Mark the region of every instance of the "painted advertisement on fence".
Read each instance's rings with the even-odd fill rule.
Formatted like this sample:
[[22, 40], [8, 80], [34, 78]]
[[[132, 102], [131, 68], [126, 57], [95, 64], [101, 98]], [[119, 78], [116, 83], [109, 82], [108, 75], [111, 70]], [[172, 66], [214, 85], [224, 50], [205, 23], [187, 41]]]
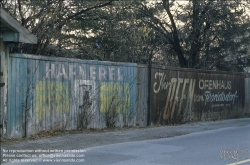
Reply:
[[[39, 77], [42, 81], [37, 84], [36, 89], [37, 104], [36, 105], [36, 117], [39, 122], [47, 116], [51, 116], [52, 113], [48, 112], [44, 112], [46, 108], [51, 109], [57, 113], [60, 109], [61, 118], [67, 122], [71, 120], [70, 118], [74, 117], [76, 122], [75, 124], [72, 121], [72, 125], [76, 125], [80, 128], [85, 126], [96, 128], [96, 127], [100, 128], [104, 127], [106, 121], [102, 119], [108, 111], [114, 111], [121, 116], [127, 116], [131, 114], [135, 115], [131, 119], [131, 122], [135, 116], [136, 88], [136, 68], [134, 64], [118, 64], [106, 62], [89, 61], [85, 63], [69, 62], [62, 62], [46, 61], [39, 64]], [[55, 89], [51, 88], [51, 82]], [[65, 107], [61, 107], [62, 104]], [[54, 100], [50, 98], [55, 98]], [[49, 107], [53, 106], [53, 108]]]
[[127, 83], [125, 83], [122, 85], [118, 83], [107, 83], [103, 82], [105, 83], [101, 83], [101, 91], [100, 95], [101, 101], [101, 109], [100, 107], [101, 112], [106, 113], [107, 111], [111, 111], [113, 110], [117, 112], [118, 113], [123, 113], [125, 114], [130, 112], [130, 93], [129, 84]]
[[225, 112], [229, 113], [237, 108], [243, 107], [244, 101], [244, 94], [243, 96], [244, 86], [238, 86], [239, 82], [244, 82], [244, 76], [236, 75], [231, 75], [224, 73], [207, 72], [203, 73], [201, 71], [197, 72], [193, 71], [178, 70], [156, 69], [152, 69], [152, 77], [151, 81], [152, 87], [151, 91], [152, 97], [151, 110], [152, 116], [151, 118], [152, 122], [162, 122], [165, 120], [175, 120], [175, 122], [183, 122], [195, 120], [201, 120], [206, 117], [207, 114], [213, 112]]
[[67, 82], [49, 81], [39, 81], [39, 82], [36, 86], [36, 110], [37, 108], [36, 115], [36, 120], [40, 121], [46, 118], [46, 117], [50, 117], [52, 114], [57, 115], [61, 113], [69, 113], [70, 109], [68, 84]]
[[[132, 126], [136, 125], [136, 92], [137, 84], [136, 77], [137, 71], [136, 64], [101, 61], [73, 59], [49, 57], [25, 54], [11, 54], [9, 59], [11, 64], [8, 77], [9, 81], [8, 90], [9, 88], [8, 110], [6, 137], [18, 138], [34, 134], [44, 130], [71, 130], [85, 128], [96, 128], [101, 129], [112, 125], [117, 126]], [[110, 110], [114, 111], [114, 117], [110, 119], [109, 116]]]

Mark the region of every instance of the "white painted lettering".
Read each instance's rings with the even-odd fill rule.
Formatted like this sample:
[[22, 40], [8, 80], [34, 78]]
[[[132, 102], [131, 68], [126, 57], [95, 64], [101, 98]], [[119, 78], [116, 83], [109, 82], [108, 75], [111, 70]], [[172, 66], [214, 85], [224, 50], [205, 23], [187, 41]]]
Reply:
[[96, 67], [94, 66], [90, 66], [90, 78], [91, 80], [95, 80], [96, 78]]
[[223, 92], [220, 93], [219, 91], [218, 94], [215, 94], [210, 91], [205, 91], [205, 95], [204, 93], [206, 99], [205, 100], [205, 106], [206, 104], [206, 103], [211, 102], [232, 102], [234, 105], [235, 100], [238, 96], [237, 95], [237, 90], [234, 94], [230, 92], [227, 94], [226, 94]]
[[213, 83], [213, 87], [214, 89], [218, 89], [218, 80], [214, 80]]
[[211, 90], [212, 90], [213, 86], [213, 84], [212, 80], [209, 80], [209, 85], [208, 89]]
[[105, 68], [103, 67], [99, 67], [99, 80], [105, 80], [108, 78], [106, 76], [107, 72]]
[[[204, 89], [204, 80], [200, 79], [202, 80], [199, 80], [199, 89]], [[202, 85], [201, 86], [201, 84], [202, 84]]]
[[109, 70], [109, 80], [115, 80], [115, 71], [114, 73], [115, 69], [114, 67], [110, 67]]
[[208, 85], [209, 80], [205, 80], [205, 89], [208, 89], [209, 87], [209, 83]]
[[65, 66], [63, 64], [59, 64], [58, 67], [58, 72], [56, 78], [64, 77], [62, 78], [68, 78], [68, 77], [65, 70]]
[[118, 81], [122, 81], [123, 79], [123, 77], [121, 73], [121, 68], [118, 68]]
[[225, 81], [221, 80], [221, 88], [224, 89], [225, 89], [224, 82]]
[[227, 88], [230, 89], [231, 89], [231, 81], [227, 81]]
[[69, 64], [69, 78], [72, 79], [73, 79], [74, 75], [76, 75], [75, 68], [76, 67], [72, 64]]
[[53, 64], [52, 63], [50, 68], [49, 69], [49, 65], [50, 64], [46, 63], [46, 78], [55, 78], [55, 65]]
[[158, 76], [159, 78], [159, 83], [155, 82], [153, 86], [153, 89], [154, 93], [159, 93], [160, 90], [167, 90], [168, 88], [168, 86], [169, 88], [171, 84], [170, 82], [166, 82], [165, 79], [166, 79], [166, 75], [164, 73], [156, 72], [155, 74], [155, 78], [156, 80]]
[[222, 89], [227, 90], [227, 89], [231, 89], [231, 81], [217, 80], [206, 80], [200, 79], [199, 82], [199, 89], [204, 90]]

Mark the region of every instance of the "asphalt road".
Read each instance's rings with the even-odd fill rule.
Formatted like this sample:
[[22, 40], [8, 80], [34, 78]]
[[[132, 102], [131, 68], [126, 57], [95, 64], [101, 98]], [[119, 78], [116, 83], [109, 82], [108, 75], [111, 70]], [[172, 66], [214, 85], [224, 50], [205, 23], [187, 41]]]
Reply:
[[[33, 158], [28, 158], [22, 160], [27, 162], [3, 163], [5, 165], [14, 164], [18, 165], [31, 164], [63, 164], [59, 161], [65, 160], [70, 162], [64, 164], [109, 165], [140, 165], [138, 164], [147, 165], [221, 165], [250, 165], [250, 124], [242, 126], [221, 128], [220, 129], [197, 132], [179, 136], [167, 138], [163, 138], [154, 140], [148, 140], [133, 142], [128, 142], [94, 147], [81, 150], [65, 150], [54, 152], [56, 151], [45, 151], [43, 157], [41, 151]], [[36, 163], [26, 163], [32, 161], [41, 161]], [[72, 161], [83, 161], [80, 163], [76, 163]], [[6, 155], [11, 154], [5, 151]], [[47, 161], [52, 161], [55, 163], [50, 163]], [[34, 153], [34, 151], [30, 151], [30, 153]], [[10, 152], [16, 152], [16, 150]], [[24, 149], [25, 153], [27, 153]], [[38, 160], [38, 156], [40, 156]]]
[[228, 128], [197, 133], [170, 138], [129, 143], [125, 143], [94, 148], [86, 150], [85, 158], [86, 164], [97, 165], [103, 164], [122, 165], [137, 165], [141, 164], [146, 165], [195, 165], [224, 165], [238, 162], [238, 164], [246, 165], [250, 163], [250, 125], [242, 127]]

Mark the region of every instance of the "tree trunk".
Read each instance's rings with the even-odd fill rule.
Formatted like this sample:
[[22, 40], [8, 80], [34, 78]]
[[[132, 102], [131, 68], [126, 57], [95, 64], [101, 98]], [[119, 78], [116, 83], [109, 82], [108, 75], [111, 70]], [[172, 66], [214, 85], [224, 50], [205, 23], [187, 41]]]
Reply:
[[178, 57], [178, 62], [179, 60], [180, 67], [187, 67], [187, 61], [183, 54], [178, 35], [177, 28], [175, 22], [173, 18], [173, 16], [170, 11], [169, 2], [169, 0], [161, 0], [163, 1], [163, 5], [170, 19], [172, 27], [173, 37], [173, 48], [175, 51]]

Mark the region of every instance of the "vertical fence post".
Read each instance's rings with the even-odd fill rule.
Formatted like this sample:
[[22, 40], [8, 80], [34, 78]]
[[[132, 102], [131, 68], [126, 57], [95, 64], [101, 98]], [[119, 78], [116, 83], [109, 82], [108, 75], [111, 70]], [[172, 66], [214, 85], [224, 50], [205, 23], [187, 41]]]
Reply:
[[248, 115], [249, 118], [250, 112], [250, 102], [249, 104], [250, 100], [250, 85], [249, 87], [250, 83], [250, 78], [245, 78], [245, 104], [244, 102], [245, 106], [244, 104], [245, 108], [244, 106], [245, 110], [245, 114]]
[[151, 109], [151, 76], [152, 60], [152, 54], [151, 52], [149, 56], [148, 67], [148, 105], [147, 120], [147, 125], [149, 126], [151, 122], [151, 111], [150, 113]]
[[4, 119], [3, 121], [4, 111], [4, 89], [5, 85], [4, 80], [4, 63], [5, 57], [4, 59], [5, 54], [4, 51], [0, 51], [0, 135], [3, 136], [4, 136], [4, 121], [3, 123]]

